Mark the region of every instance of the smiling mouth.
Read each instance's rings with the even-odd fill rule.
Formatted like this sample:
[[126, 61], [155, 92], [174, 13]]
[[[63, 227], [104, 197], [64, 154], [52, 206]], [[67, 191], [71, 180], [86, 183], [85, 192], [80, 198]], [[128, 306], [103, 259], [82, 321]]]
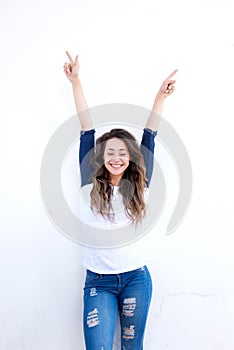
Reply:
[[113, 168], [117, 169], [123, 166], [123, 164], [110, 164]]

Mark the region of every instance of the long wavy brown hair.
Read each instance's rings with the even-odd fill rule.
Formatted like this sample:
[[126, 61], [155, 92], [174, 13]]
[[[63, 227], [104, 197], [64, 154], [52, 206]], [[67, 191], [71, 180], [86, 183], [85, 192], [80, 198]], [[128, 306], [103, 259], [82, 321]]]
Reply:
[[130, 155], [129, 165], [124, 172], [119, 184], [119, 191], [122, 196], [126, 215], [131, 219], [132, 223], [138, 223], [142, 221], [146, 211], [146, 204], [144, 198], [144, 192], [146, 184], [146, 173], [143, 156], [139, 146], [134, 136], [124, 129], [117, 128], [105, 133], [96, 140], [96, 149], [93, 156], [93, 161], [95, 168], [95, 173], [93, 177], [93, 187], [91, 191], [91, 209], [101, 214], [104, 218], [114, 222], [114, 211], [111, 202], [111, 197], [113, 193], [113, 186], [110, 180], [110, 173], [106, 168], [104, 162], [104, 153], [107, 140], [114, 138], [121, 138], [125, 143]]

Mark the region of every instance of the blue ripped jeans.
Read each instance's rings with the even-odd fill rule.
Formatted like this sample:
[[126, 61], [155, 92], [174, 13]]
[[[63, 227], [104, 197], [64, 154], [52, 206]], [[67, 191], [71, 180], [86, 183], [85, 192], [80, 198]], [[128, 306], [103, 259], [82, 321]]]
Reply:
[[143, 340], [146, 322], [152, 294], [152, 281], [148, 269], [145, 265], [144, 267], [132, 271], [116, 274], [100, 274], [87, 270], [84, 288], [84, 301], [83, 324], [86, 350], [112, 350], [114, 336], [118, 311], [119, 313], [121, 332], [121, 350], [143, 350]]

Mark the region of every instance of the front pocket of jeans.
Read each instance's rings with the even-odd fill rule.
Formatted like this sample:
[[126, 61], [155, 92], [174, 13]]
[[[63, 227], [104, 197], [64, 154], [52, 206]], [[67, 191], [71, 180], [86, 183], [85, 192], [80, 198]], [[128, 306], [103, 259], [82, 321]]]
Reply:
[[86, 281], [90, 282], [94, 281], [93, 282], [100, 280], [102, 277], [102, 275], [91, 271], [88, 271], [86, 274]]

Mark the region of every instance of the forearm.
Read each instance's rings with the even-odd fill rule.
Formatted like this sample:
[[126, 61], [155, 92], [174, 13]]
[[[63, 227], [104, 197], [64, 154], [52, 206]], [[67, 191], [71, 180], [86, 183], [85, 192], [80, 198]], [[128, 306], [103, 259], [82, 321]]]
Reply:
[[93, 128], [93, 124], [92, 122], [90, 113], [84, 95], [81, 83], [79, 79], [76, 79], [78, 80], [72, 82], [72, 86], [75, 103], [77, 113], [80, 123], [82, 131], [83, 130], [89, 130]]
[[157, 93], [155, 100], [150, 114], [145, 126], [145, 128], [148, 128], [154, 130], [154, 131], [158, 130], [159, 125], [160, 123], [164, 105], [164, 101], [165, 99], [162, 95], [158, 95]]

